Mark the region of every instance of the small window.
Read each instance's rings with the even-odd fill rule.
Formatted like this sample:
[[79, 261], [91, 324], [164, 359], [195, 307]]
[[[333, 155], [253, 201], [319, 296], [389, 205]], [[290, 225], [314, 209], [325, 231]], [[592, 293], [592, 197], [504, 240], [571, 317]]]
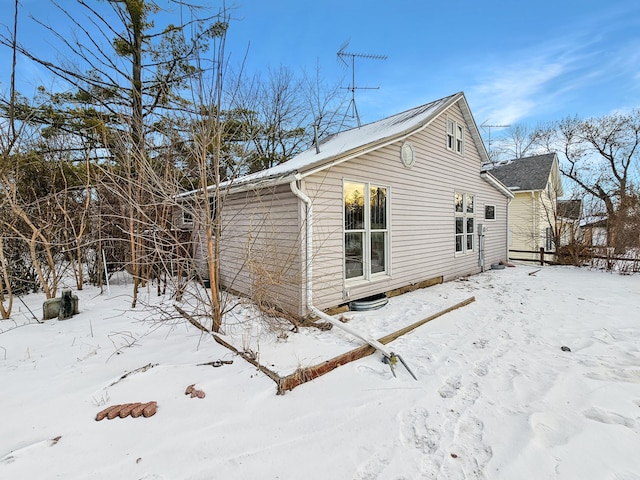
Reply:
[[193, 223], [193, 215], [191, 211], [186, 210], [182, 210], [182, 219], [183, 223], [188, 224], [189, 224]]
[[485, 212], [484, 216], [485, 220], [495, 220], [496, 216], [495, 205], [485, 205]]
[[447, 149], [452, 150], [454, 149], [455, 141], [455, 133], [456, 125], [454, 121], [452, 120], [447, 119]]
[[464, 127], [453, 120], [447, 118], [447, 128], [446, 135], [447, 139], [446, 142], [448, 151], [449, 149], [463, 155], [464, 150]]
[[463, 153], [463, 149], [464, 131], [462, 126], [458, 125], [457, 124], [456, 145], [456, 152], [460, 153], [461, 154]]
[[553, 251], [553, 243], [554, 245], [553, 238], [553, 230], [549, 227], [548, 226], [545, 230], [545, 250], [548, 251]]

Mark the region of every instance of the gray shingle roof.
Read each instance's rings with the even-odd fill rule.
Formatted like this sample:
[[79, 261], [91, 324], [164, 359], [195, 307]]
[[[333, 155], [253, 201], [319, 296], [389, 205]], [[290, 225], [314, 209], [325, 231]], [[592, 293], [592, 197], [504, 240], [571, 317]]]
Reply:
[[545, 190], [549, 179], [554, 159], [556, 155], [555, 153], [545, 154], [515, 159], [504, 163], [500, 163], [493, 166], [486, 166], [484, 170], [488, 171], [497, 178], [511, 190], [516, 191]]
[[557, 205], [557, 213], [559, 217], [571, 220], [578, 220], [581, 216], [582, 204], [582, 200], [578, 199], [572, 200], [558, 200]]

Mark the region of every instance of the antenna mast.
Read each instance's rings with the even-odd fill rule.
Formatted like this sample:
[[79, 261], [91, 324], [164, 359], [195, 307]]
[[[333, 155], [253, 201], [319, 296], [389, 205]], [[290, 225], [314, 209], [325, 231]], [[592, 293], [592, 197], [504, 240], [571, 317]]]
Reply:
[[347, 113], [351, 108], [352, 118], [357, 118], [358, 127], [360, 127], [361, 123], [355, 100], [355, 91], [361, 89], [378, 89], [381, 87], [361, 87], [355, 85], [355, 57], [376, 60], [386, 60], [388, 55], [368, 54], [347, 52], [345, 51], [350, 41], [346, 41], [340, 48], [337, 53], [338, 59], [348, 67], [349, 63], [348, 59], [350, 59], [351, 71], [352, 71], [351, 84], [349, 87], [343, 87], [341, 88], [351, 90], [351, 99], [348, 107], [347, 108]]
[[510, 125], [494, 125], [488, 124], [486, 123], [490, 120], [485, 120], [480, 126], [483, 130], [487, 132], [488, 136], [488, 152], [490, 156], [491, 150], [491, 128], [508, 128], [512, 126]]

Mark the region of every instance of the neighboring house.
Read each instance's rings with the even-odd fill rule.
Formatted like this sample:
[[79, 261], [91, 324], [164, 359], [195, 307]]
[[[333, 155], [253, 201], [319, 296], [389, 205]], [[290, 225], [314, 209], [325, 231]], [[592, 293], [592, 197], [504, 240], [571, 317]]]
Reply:
[[[555, 251], [554, 234], [557, 212], [557, 200], [563, 194], [557, 155], [552, 153], [512, 160], [485, 167], [485, 171], [488, 171], [510, 189], [514, 196], [509, 208], [510, 250], [537, 251], [542, 247], [549, 252]], [[538, 259], [540, 254], [529, 254], [518, 252], [511, 256], [526, 259]]]
[[[247, 296], [267, 295], [273, 305], [298, 317], [360, 299], [438, 278], [445, 281], [477, 272], [507, 258], [508, 202], [514, 195], [489, 173], [481, 173], [481, 165], [489, 159], [463, 92], [453, 95], [372, 123], [333, 135], [287, 162], [267, 170], [236, 179], [223, 186], [220, 276], [222, 284]], [[193, 191], [182, 198], [188, 202]], [[203, 249], [197, 249], [196, 256], [202, 256]]]
[[580, 228], [582, 240], [584, 245], [592, 247], [608, 247], [607, 225], [608, 217], [605, 215], [592, 215], [582, 219], [580, 223]]
[[582, 217], [582, 200], [578, 199], [572, 199], [568, 200], [557, 200], [556, 229], [555, 235], [561, 246], [572, 244], [580, 240], [580, 221]]

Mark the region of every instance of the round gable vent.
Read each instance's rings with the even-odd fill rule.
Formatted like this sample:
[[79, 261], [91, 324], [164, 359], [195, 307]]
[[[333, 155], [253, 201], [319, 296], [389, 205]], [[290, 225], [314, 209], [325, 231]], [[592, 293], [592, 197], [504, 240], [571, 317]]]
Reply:
[[403, 142], [401, 149], [401, 160], [405, 167], [410, 168], [414, 165], [415, 161], [415, 155], [413, 147], [410, 142]]

